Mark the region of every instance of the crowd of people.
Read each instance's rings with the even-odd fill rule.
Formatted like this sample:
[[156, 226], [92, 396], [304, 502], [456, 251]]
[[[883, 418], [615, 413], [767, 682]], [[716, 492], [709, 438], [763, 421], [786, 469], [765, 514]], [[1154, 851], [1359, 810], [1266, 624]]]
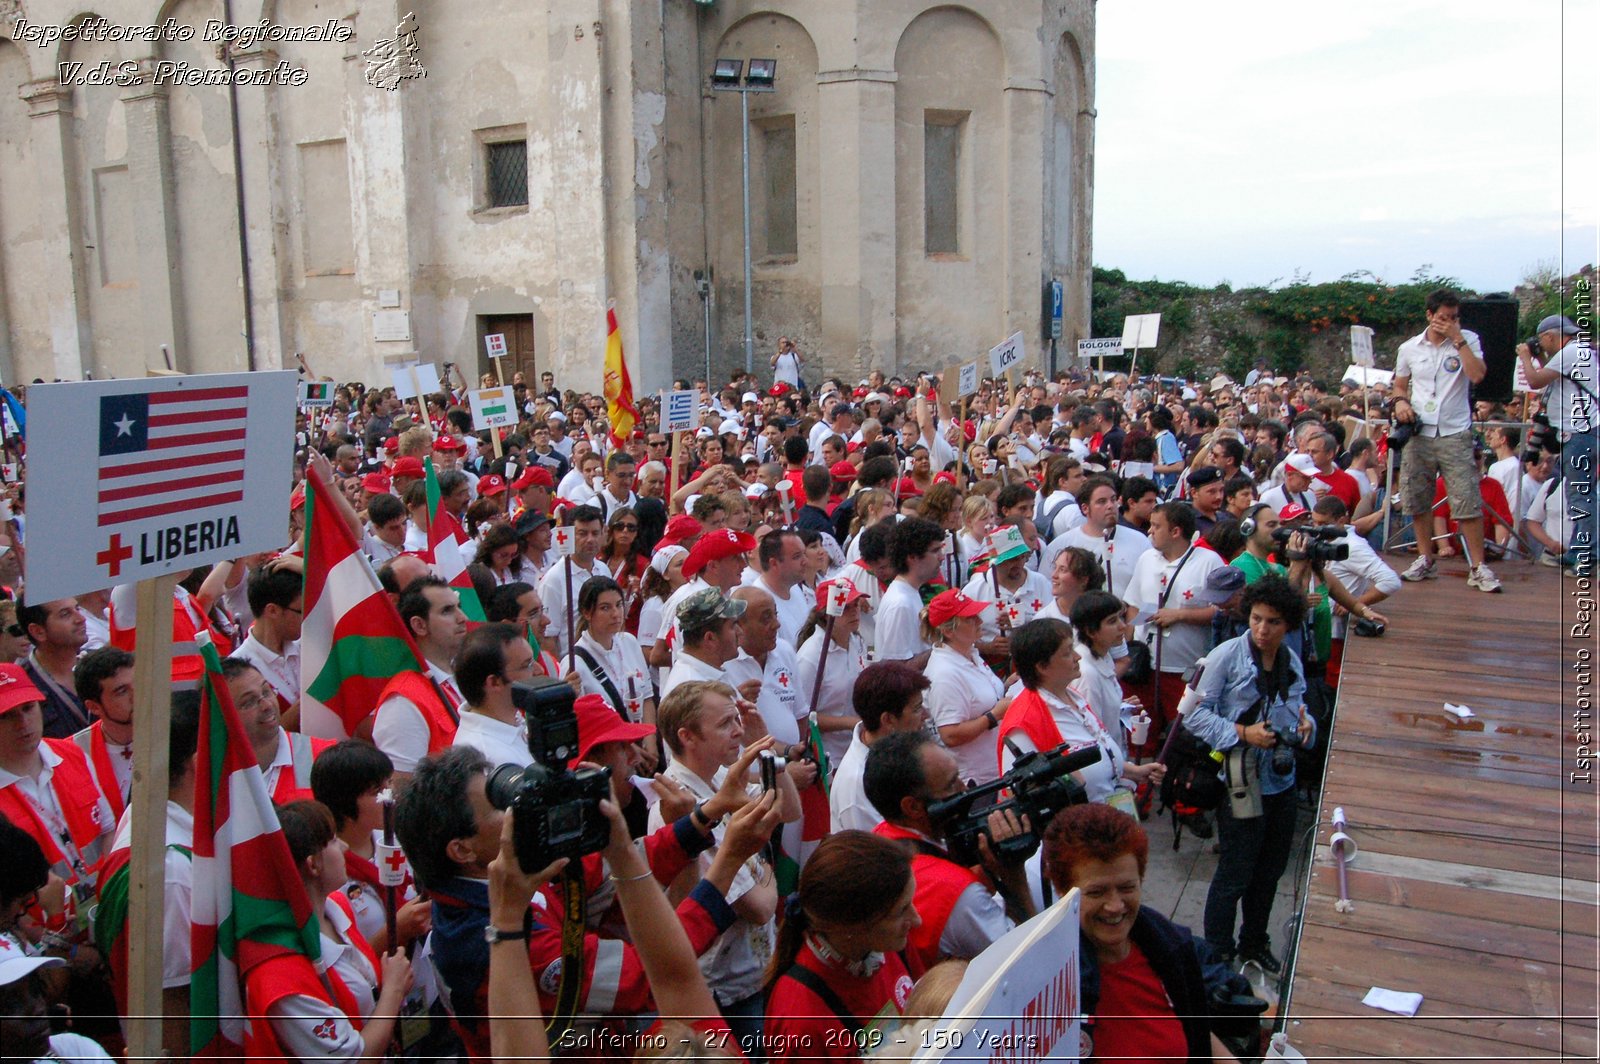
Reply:
[[[1346, 637], [1382, 633], [1381, 601], [1463, 552], [1472, 588], [1501, 591], [1488, 560], [1531, 548], [1575, 576], [1591, 572], [1593, 538], [1566, 503], [1593, 489], [1593, 357], [1567, 319], [1547, 319], [1521, 360], [1558, 445], [1528, 454], [1505, 411], [1469, 408], [1483, 353], [1447, 291], [1428, 299], [1425, 330], [1401, 347], [1392, 392], [1254, 372], [1240, 383], [1027, 372], [960, 397], [931, 374], [804, 382], [809, 362], [786, 338], [765, 388], [746, 374], [702, 395], [698, 428], [672, 436], [646, 397], [631, 435], [612, 436], [605, 398], [516, 378], [516, 429], [476, 433], [460, 390], [407, 406], [390, 389], [341, 384], [334, 406], [297, 424], [297, 476], [324, 486], [418, 652], [349, 729], [304, 714], [305, 482], [291, 496], [282, 549], [190, 572], [175, 594], [162, 960], [167, 1050], [187, 1056], [193, 863], [199, 649], [207, 637], [226, 655], [223, 674], [312, 908], [322, 948], [313, 972], [268, 964], [240, 973], [254, 1052], [268, 1059], [589, 1055], [854, 1059], [923, 1049], [905, 1034], [940, 1017], [967, 961], [1071, 888], [1080, 892], [1084, 1025], [1095, 1058], [1233, 1059], [1211, 1003], [1240, 993], [1239, 966], [1282, 972], [1267, 926], [1294, 839], [1297, 794], [1315, 785]], [[27, 597], [27, 554], [48, 565], [49, 545], [26, 542], [26, 494], [17, 488], [0, 538], [0, 761], [0, 1058], [104, 1059], [128, 1010], [128, 873], [137, 619], [129, 586], [44, 602]], [[524, 694], [564, 686], [577, 727], [575, 762], [611, 770], [601, 852], [524, 869], [490, 772], [533, 764]], [[1005, 808], [984, 815], [975, 853], [950, 845], [949, 801], [1062, 747], [1099, 754], [1073, 776], [1080, 800], [1044, 824]], [[1221, 845], [1198, 937], [1139, 903], [1153, 809]], [[1202, 787], [1174, 785], [1185, 744], [1246, 800], [1200, 801]], [[485, 617], [471, 620], [437, 553], [441, 512]], [[408, 875], [390, 903], [379, 871], [387, 794]], [[1382, 556], [1409, 524], [1418, 557], [1400, 574]]]

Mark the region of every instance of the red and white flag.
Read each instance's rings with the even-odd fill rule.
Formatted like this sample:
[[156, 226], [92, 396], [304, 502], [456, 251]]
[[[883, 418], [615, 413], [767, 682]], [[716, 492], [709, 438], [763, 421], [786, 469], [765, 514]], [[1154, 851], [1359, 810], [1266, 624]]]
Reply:
[[160, 393], [136, 393], [101, 396], [97, 461], [97, 524], [101, 527], [154, 517], [189, 512], [240, 501], [244, 493], [247, 387], [236, 386]]

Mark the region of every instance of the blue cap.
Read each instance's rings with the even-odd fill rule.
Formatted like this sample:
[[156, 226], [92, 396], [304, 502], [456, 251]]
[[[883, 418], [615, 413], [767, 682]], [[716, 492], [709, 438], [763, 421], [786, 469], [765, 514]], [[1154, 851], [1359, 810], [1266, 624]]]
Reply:
[[1547, 331], [1558, 331], [1565, 335], [1569, 336], [1578, 334], [1580, 330], [1569, 318], [1559, 315], [1550, 315], [1541, 320], [1536, 331], [1541, 334]]

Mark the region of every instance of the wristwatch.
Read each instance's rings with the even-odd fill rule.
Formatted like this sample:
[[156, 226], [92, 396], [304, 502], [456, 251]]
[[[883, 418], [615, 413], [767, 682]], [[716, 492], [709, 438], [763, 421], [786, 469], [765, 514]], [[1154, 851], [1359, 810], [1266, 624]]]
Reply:
[[513, 931], [509, 931], [497, 928], [491, 924], [484, 927], [484, 940], [491, 945], [504, 941], [528, 941], [531, 936], [530, 929], [526, 927]]
[[999, 722], [992, 709], [985, 711], [984, 715], [988, 721], [988, 726], [986, 730], [992, 730], [998, 727]]

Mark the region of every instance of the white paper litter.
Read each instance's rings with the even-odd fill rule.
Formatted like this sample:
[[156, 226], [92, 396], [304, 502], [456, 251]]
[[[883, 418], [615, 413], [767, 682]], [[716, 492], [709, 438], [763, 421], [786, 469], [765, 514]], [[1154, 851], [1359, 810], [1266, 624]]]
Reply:
[[1419, 993], [1397, 991], [1373, 986], [1362, 1001], [1364, 1005], [1385, 1010], [1404, 1016], [1411, 1017], [1415, 1015], [1423, 1001], [1423, 995]]
[[1463, 704], [1457, 704], [1445, 702], [1442, 707], [1446, 712], [1460, 719], [1474, 718], [1475, 714], [1471, 708]]

